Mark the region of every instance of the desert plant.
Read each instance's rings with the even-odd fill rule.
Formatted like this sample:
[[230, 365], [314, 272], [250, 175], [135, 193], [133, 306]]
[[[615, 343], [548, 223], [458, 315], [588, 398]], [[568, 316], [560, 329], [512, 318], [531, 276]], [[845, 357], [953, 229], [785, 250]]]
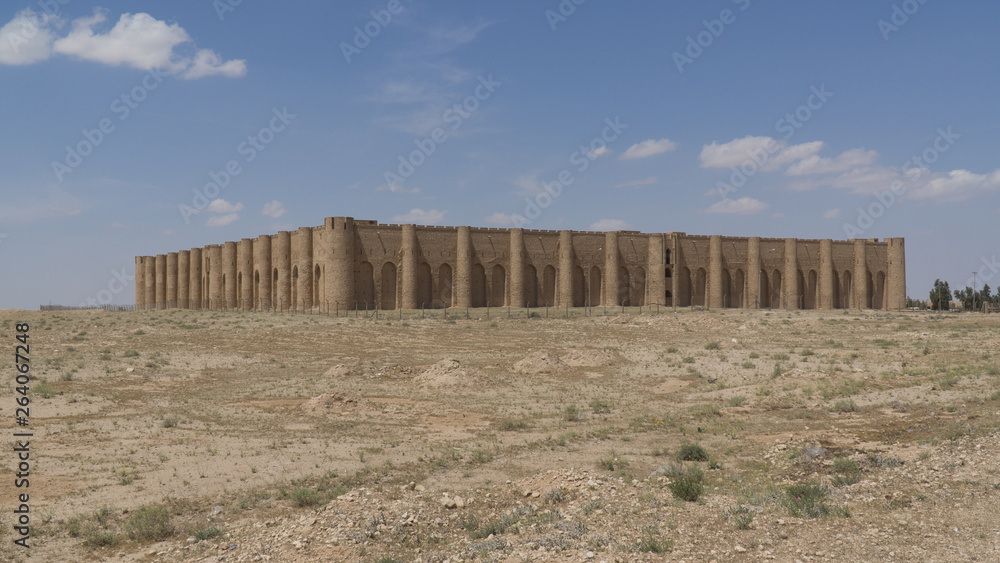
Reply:
[[698, 444], [687, 444], [683, 446], [682, 445], [677, 454], [678, 461], [709, 461], [709, 456], [706, 450]]
[[849, 399], [840, 400], [835, 403], [832, 409], [834, 412], [843, 413], [848, 413], [857, 412], [860, 410], [857, 404], [853, 400]]
[[703, 474], [697, 467], [689, 467], [680, 474], [675, 476], [670, 482], [669, 487], [672, 493], [677, 498], [689, 502], [696, 502], [704, 491]]
[[140, 508], [125, 521], [124, 529], [131, 539], [139, 541], [163, 540], [173, 536], [174, 529], [170, 521], [170, 516], [167, 507], [162, 505], [147, 505]]

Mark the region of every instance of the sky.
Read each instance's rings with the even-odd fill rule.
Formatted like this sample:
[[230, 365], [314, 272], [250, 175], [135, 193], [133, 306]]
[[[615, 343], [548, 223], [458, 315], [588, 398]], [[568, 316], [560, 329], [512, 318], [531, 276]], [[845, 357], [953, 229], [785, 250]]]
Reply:
[[937, 277], [956, 287], [999, 283], [1000, 115], [997, 109], [1000, 4], [993, 2], [927, 0], [822, 2], [741, 0], [677, 1], [544, 0], [495, 2], [396, 0], [251, 2], [239, 0], [151, 1], [34, 0], [0, 7], [0, 106], [5, 124], [0, 150], [0, 308], [36, 308], [41, 304], [134, 303], [134, 255], [153, 255], [322, 223], [330, 215], [391, 223], [657, 232], [822, 239], [906, 237], [908, 296], [925, 299]]

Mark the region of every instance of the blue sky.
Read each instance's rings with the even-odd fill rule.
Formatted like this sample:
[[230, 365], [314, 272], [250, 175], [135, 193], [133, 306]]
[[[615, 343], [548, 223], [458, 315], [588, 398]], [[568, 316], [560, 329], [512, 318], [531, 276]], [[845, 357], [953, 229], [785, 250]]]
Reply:
[[477, 2], [402, 0], [255, 2], [228, 0], [168, 3], [145, 1], [37, 0], [0, 9], [0, 95], [6, 125], [0, 148], [0, 307], [36, 308], [40, 303], [78, 304], [89, 299], [131, 304], [133, 255], [151, 255], [321, 223], [326, 216], [449, 225], [506, 226], [812, 238], [906, 237], [908, 294], [925, 299], [935, 277], [963, 287], [975, 271], [993, 287], [1000, 285], [997, 226], [1000, 217], [1000, 112], [996, 111], [999, 6], [995, 3], [933, 0], [842, 2], [732, 0], [618, 3], [596, 0]]

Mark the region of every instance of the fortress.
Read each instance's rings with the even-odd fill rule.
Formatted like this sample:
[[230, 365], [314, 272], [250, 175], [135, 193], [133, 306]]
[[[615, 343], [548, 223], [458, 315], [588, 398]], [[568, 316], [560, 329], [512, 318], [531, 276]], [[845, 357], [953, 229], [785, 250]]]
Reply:
[[323, 225], [153, 256], [135, 257], [136, 304], [138, 309], [181, 309], [310, 311], [491, 307], [667, 306], [720, 308], [841, 309], [903, 309], [906, 297], [904, 239], [854, 239], [847, 241], [695, 236], [682, 233], [594, 232], [402, 225], [332, 216]]

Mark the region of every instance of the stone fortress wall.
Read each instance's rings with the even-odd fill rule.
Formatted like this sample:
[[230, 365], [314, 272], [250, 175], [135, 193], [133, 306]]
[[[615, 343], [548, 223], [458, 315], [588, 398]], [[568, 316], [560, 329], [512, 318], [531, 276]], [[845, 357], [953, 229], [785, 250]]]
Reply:
[[492, 307], [668, 306], [721, 308], [832, 309], [903, 309], [906, 296], [904, 242], [902, 238], [835, 241], [687, 235], [683, 233], [595, 232], [380, 224], [376, 221], [332, 216], [323, 225], [153, 256], [136, 256], [136, 301], [138, 309], [181, 309], [310, 311]]

